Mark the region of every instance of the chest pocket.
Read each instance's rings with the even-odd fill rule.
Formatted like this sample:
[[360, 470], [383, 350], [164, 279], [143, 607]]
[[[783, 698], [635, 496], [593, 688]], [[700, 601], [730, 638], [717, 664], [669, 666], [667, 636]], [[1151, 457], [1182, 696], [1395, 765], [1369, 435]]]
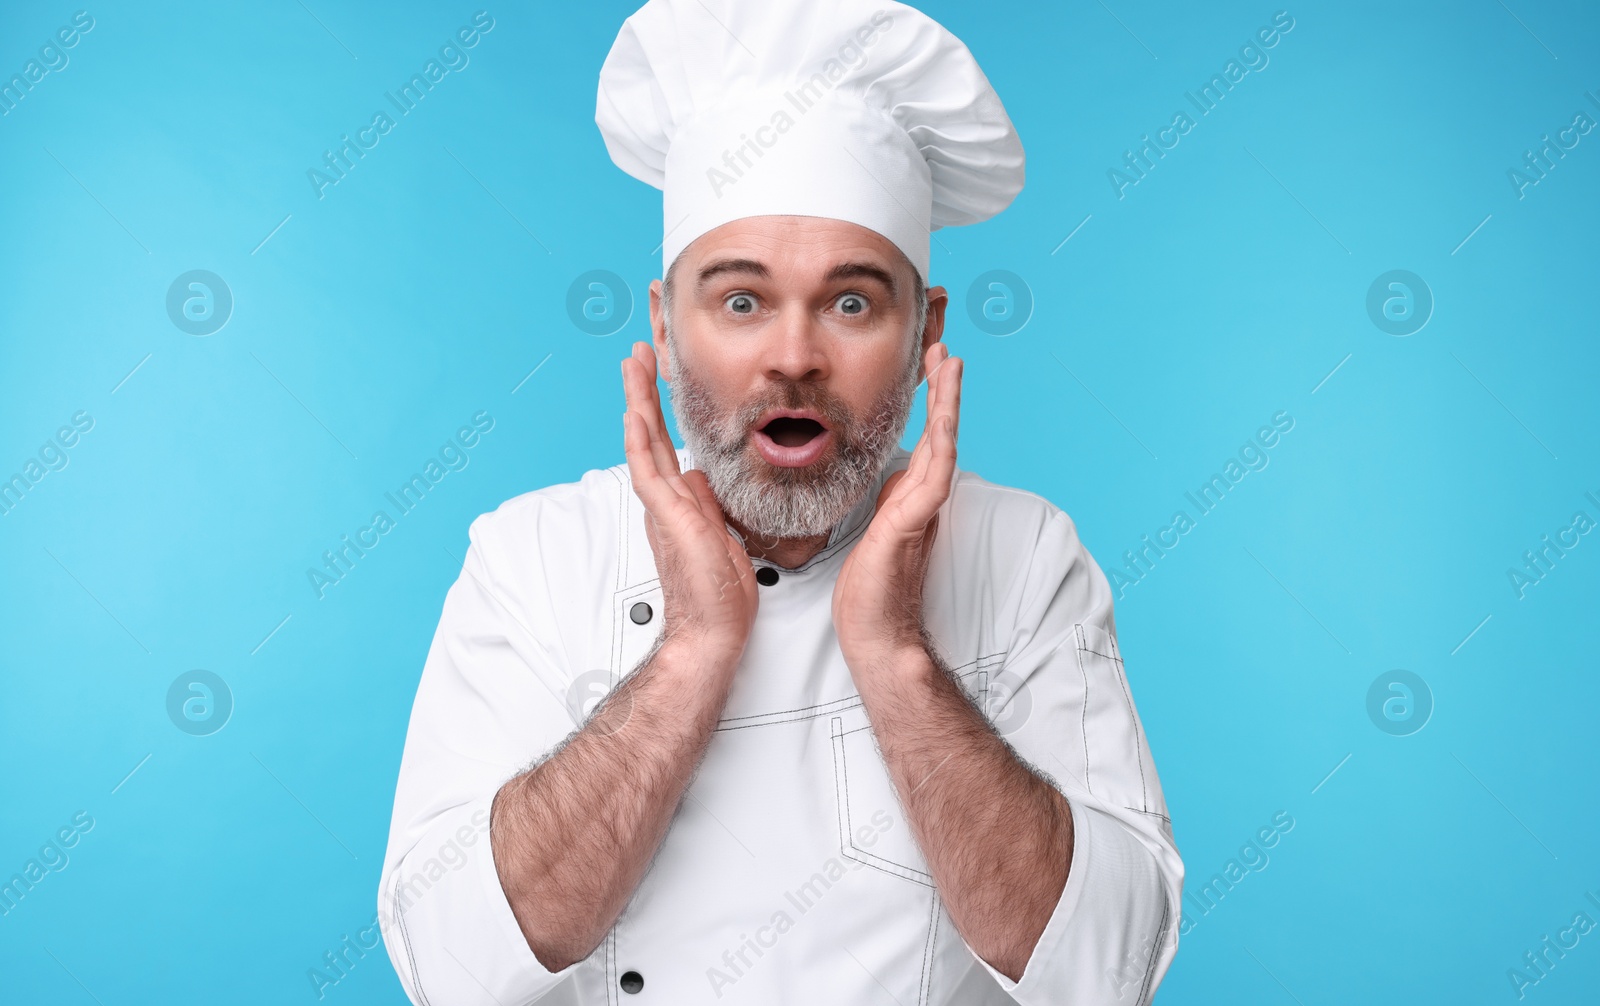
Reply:
[[914, 883], [935, 887], [923, 853], [916, 841], [878, 745], [863, 706], [857, 705], [829, 717], [835, 787], [839, 849], [843, 856]]
[[[917, 842], [863, 705], [858, 704], [829, 715], [836, 798], [838, 837], [840, 854], [878, 870], [927, 887], [935, 886], [924, 854]], [[980, 658], [953, 670], [970, 699], [993, 721], [994, 715], [987, 707], [987, 686], [1004, 661], [1003, 653]]]

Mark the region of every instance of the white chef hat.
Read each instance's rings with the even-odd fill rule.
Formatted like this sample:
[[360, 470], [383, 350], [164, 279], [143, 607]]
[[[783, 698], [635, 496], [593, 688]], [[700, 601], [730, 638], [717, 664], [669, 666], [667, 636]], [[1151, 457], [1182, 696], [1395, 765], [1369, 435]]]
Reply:
[[964, 43], [922, 12], [892, 0], [649, 0], [625, 22], [601, 69], [595, 117], [612, 160], [627, 173], [663, 191], [663, 274], [687, 244], [722, 223], [754, 215], [789, 214], [841, 219], [869, 228], [896, 244], [928, 282], [930, 231], [985, 220], [1007, 207], [1024, 183], [1024, 152], [1002, 104]]

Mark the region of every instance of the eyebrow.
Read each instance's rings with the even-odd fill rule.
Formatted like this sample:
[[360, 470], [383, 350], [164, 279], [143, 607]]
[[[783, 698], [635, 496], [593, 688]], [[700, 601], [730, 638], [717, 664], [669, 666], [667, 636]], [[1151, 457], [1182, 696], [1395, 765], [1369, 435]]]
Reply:
[[[823, 278], [823, 283], [830, 283], [845, 279], [862, 278], [875, 280], [888, 290], [891, 300], [899, 300], [899, 289], [892, 274], [879, 266], [866, 262], [850, 261], [834, 265]], [[770, 273], [766, 266], [757, 260], [746, 258], [732, 258], [714, 261], [701, 268], [697, 277], [697, 288], [702, 289], [713, 279], [722, 275], [750, 275], [762, 279], [770, 279]]]
[[696, 284], [697, 288], [703, 289], [710, 281], [720, 275], [729, 274], [743, 274], [752, 275], [763, 279], [770, 278], [769, 272], [763, 264], [756, 260], [745, 258], [720, 259], [703, 267], [698, 274]]

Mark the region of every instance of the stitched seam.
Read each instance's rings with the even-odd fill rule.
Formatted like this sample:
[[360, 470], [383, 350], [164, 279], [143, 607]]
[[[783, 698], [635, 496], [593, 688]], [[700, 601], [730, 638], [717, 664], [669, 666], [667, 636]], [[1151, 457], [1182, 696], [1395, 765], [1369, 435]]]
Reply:
[[[864, 514], [853, 527], [846, 532], [840, 539], [820, 552], [801, 566], [791, 569], [783, 567], [773, 567], [789, 573], [797, 573], [806, 571], [818, 563], [830, 558], [846, 545], [851, 543], [863, 533], [868, 523], [869, 515]], [[763, 560], [758, 560], [764, 565], [774, 565]]]
[[617, 540], [621, 543], [618, 559], [616, 577], [617, 588], [621, 589], [625, 580], [625, 573], [629, 558], [626, 513], [626, 492], [631, 489], [631, 478], [625, 483], [618, 466], [606, 470], [616, 481], [616, 492], [618, 528]]
[[394, 898], [396, 919], [401, 933], [412, 975], [413, 985], [423, 1006], [430, 1006], [429, 1000], [420, 982], [415, 954], [405, 919], [405, 913], [400, 904], [400, 895], [399, 872], [403, 870], [403, 858], [397, 869], [397, 879]]
[[1083, 627], [1079, 623], [1075, 628], [1075, 634], [1078, 639], [1079, 646], [1075, 647], [1076, 651], [1076, 658], [1083, 678], [1084, 690], [1082, 706], [1081, 725], [1084, 754], [1084, 778], [1086, 790], [1092, 795], [1093, 791], [1090, 776], [1089, 746], [1087, 740], [1086, 720], [1089, 701], [1088, 677], [1083, 658], [1082, 641]]
[[928, 933], [925, 939], [923, 964], [918, 999], [919, 1006], [926, 1006], [929, 997], [933, 962], [933, 955], [938, 924], [939, 896], [936, 889], [931, 898], [932, 905]]
[[[790, 722], [799, 719], [810, 718], [828, 712], [836, 712], [862, 705], [860, 694], [804, 707], [728, 718], [719, 721], [718, 731], [765, 725], [769, 723]], [[951, 670], [958, 676], [964, 676], [960, 670], [997, 659], [1003, 661], [1006, 651], [982, 656]], [[763, 722], [740, 723], [744, 720], [759, 720]], [[719, 724], [732, 724], [727, 727]]]
[[[836, 800], [840, 809], [840, 820], [843, 827], [840, 839], [841, 854], [875, 869], [932, 888], [931, 876], [906, 866], [861, 850], [855, 846], [852, 835], [853, 826], [849, 813], [848, 759], [844, 745], [844, 737], [846, 732], [842, 730], [842, 720], [836, 717], [832, 727], [832, 750], [834, 755]], [[839, 790], [841, 777], [843, 781], [843, 791]]]
[[1161, 813], [1141, 808], [1128, 806], [1123, 809], [1127, 809], [1154, 817], [1166, 822], [1170, 825], [1171, 821], [1169, 816]]
[[617, 616], [617, 604], [614, 600], [611, 623], [612, 653], [610, 671], [611, 681], [614, 686], [626, 672], [622, 667], [623, 657], [623, 641], [621, 629], [621, 621]]
[[1164, 941], [1171, 917], [1171, 908], [1163, 889], [1163, 914], [1161, 923], [1158, 929], [1157, 937], [1152, 949], [1140, 995], [1135, 1005], [1147, 1003], [1156, 963], [1160, 955], [1160, 949]]
[[838, 707], [829, 711], [838, 711], [862, 704], [861, 698], [859, 694], [843, 698], [794, 709], [778, 710], [766, 713], [748, 715], [728, 718], [721, 722], [734, 723], [744, 720], [754, 720], [777, 716], [793, 714], [801, 714], [826, 710], [830, 707]]
[[629, 559], [628, 542], [626, 522], [626, 498], [620, 474], [613, 467], [611, 471], [616, 482], [617, 539], [620, 543], [616, 567], [616, 578], [611, 626], [612, 643], [611, 678], [613, 688], [625, 672], [622, 667], [623, 641], [620, 620], [617, 616], [617, 604], [615, 594], [622, 590]]
[[852, 844], [846, 857], [854, 859], [863, 864], [900, 879], [933, 889], [935, 888], [931, 876], [899, 863], [879, 857], [874, 854], [863, 852]]
[[[1116, 663], [1122, 677], [1125, 689], [1132, 687], [1127, 684], [1125, 664], [1120, 655], [1120, 645], [1113, 630], [1108, 634]], [[1136, 713], [1134, 719], [1136, 736], [1139, 744], [1139, 752], [1142, 774], [1142, 753], [1148, 746], [1148, 742], [1143, 732], [1142, 726]], [[1146, 811], [1149, 805], [1149, 794], [1147, 786], [1142, 796]], [[1162, 815], [1167, 820], [1170, 826], [1170, 819]], [[1131, 706], [1132, 702], [1130, 693], [1129, 700]]]
[[[1148, 785], [1143, 763], [1143, 752], [1144, 742], [1128, 684], [1126, 680], [1124, 665], [1120, 657], [1111, 657], [1113, 664], [1113, 671], [1122, 690], [1134, 729], [1134, 751], [1141, 778], [1141, 801], [1148, 808]], [[1112, 648], [1116, 649], [1113, 637]]]
[[617, 989], [619, 984], [615, 934], [615, 927], [608, 935], [606, 964], [607, 986], [607, 1002], [615, 1005], [619, 999]]
[[848, 856], [848, 838], [850, 826], [847, 779], [842, 789], [841, 780], [847, 772], [844, 763], [842, 748], [842, 720], [836, 716], [831, 724], [830, 750], [834, 760], [835, 792], [841, 828], [839, 837], [841, 852]]
[[863, 864], [906, 881], [916, 883], [931, 889], [935, 887], [930, 875], [887, 859], [863, 851], [851, 844], [847, 849], [841, 850], [844, 855]]

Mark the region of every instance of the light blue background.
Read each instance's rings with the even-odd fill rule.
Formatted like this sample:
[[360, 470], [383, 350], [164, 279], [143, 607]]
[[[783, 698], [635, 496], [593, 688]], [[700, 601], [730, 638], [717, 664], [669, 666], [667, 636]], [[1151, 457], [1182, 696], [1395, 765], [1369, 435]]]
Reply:
[[[949, 343], [967, 362], [960, 463], [991, 480], [1038, 491], [1067, 509], [1108, 573], [1280, 409], [1294, 430], [1117, 604], [1120, 639], [1191, 881], [1203, 885], [1279, 810], [1297, 823], [1254, 872], [1185, 936], [1160, 1003], [1514, 1002], [1508, 970], [1581, 911], [1600, 921], [1596, 730], [1600, 536], [1588, 535], [1521, 599], [1506, 573], [1600, 494], [1595, 328], [1600, 206], [1600, 131], [1588, 135], [1520, 198], [1506, 173], [1581, 110], [1600, 118], [1600, 15], [1580, 0], [1291, 4], [1294, 26], [1232, 93], [1119, 200], [1106, 172], [1178, 110], [1279, 8], [1274, 5], [990, 2], [926, 6], [973, 49], [1009, 109], [1028, 153], [1028, 187], [995, 221], [935, 234], [932, 274], [951, 291]], [[309, 1], [237, 5], [104, 2], [69, 59], [0, 120], [0, 475], [17, 471], [79, 409], [95, 427], [1, 522], [0, 880], [82, 810], [96, 825], [0, 924], [0, 999], [8, 1003], [291, 1003], [316, 1001], [308, 973], [341, 938], [370, 923], [408, 711], [444, 594], [458, 572], [470, 519], [512, 496], [622, 461], [618, 361], [647, 330], [642, 298], [659, 269], [660, 194], [612, 167], [592, 121], [596, 73], [630, 4], [504, 5], [470, 57], [320, 200], [305, 173], [376, 111], [478, 7]], [[320, 601], [305, 573], [481, 409], [493, 431]], [[579, 332], [566, 312], [567, 286], [593, 268], [623, 276], [637, 303], [623, 331], [603, 339]], [[236, 299], [227, 327], [205, 338], [178, 331], [164, 307], [169, 284], [192, 268], [222, 275]], [[1393, 268], [1420, 274], [1437, 302], [1427, 327], [1405, 338], [1384, 334], [1366, 313], [1367, 287]], [[966, 316], [972, 280], [996, 268], [1020, 275], [1036, 302], [1027, 326], [1007, 338], [981, 334]], [[220, 733], [191, 737], [167, 717], [168, 685], [198, 667], [227, 681], [236, 706]], [[1435, 706], [1421, 732], [1391, 737], [1367, 716], [1368, 685], [1395, 668], [1424, 678]], [[76, 8], [30, 1], [0, 8], [0, 79], [18, 72]], [[1526, 995], [1544, 1004], [1593, 1002], [1600, 983], [1600, 930], [1585, 937]], [[343, 1004], [404, 1001], [381, 949], [325, 992]]]

